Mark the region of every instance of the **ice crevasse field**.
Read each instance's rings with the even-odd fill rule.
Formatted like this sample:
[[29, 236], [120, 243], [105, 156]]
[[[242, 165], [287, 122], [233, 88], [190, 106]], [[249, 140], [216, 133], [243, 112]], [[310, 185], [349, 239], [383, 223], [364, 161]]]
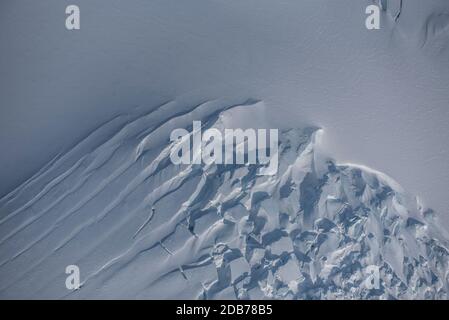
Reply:
[[[19, 67], [10, 82], [1, 78], [4, 107], [0, 136], [1, 156], [0, 241], [0, 298], [86, 298], [293, 299], [448, 299], [449, 290], [449, 202], [446, 195], [449, 185], [449, 127], [449, 5], [448, 1], [382, 0], [381, 30], [369, 31], [365, 28], [365, 7], [379, 1], [283, 1], [276, 4], [269, 1], [192, 1], [187, 4], [176, 1], [135, 1], [128, 5], [112, 0], [107, 8], [87, 1], [78, 1], [84, 22], [76, 35], [52, 29], [59, 20], [51, 15], [60, 8], [54, 1], [35, 9], [45, 21], [38, 33], [51, 35], [45, 43], [28, 48], [27, 23], [20, 14], [21, 4], [5, 4], [0, 34], [7, 36], [13, 28], [20, 36], [2, 54], [11, 66], [33, 56], [26, 66]], [[169, 155], [176, 146], [169, 134], [177, 128], [191, 129], [193, 121], [201, 121], [204, 130], [213, 128], [221, 132], [228, 128], [279, 128], [278, 170], [276, 175], [259, 175], [262, 165], [173, 164]], [[79, 290], [66, 289], [66, 265], [77, 265], [82, 275]], [[378, 288], [368, 288], [363, 284], [371, 267], [378, 266], [380, 281]], [[66, 77], [58, 78], [55, 71], [72, 62]], [[63, 42], [74, 46], [43, 56]]]

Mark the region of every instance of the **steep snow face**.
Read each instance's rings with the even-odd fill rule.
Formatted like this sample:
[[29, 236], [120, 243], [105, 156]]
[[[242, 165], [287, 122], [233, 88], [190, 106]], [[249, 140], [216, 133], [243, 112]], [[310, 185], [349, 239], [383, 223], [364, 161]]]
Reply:
[[[155, 106], [167, 100], [182, 101], [179, 108], [211, 99], [232, 99], [230, 105], [251, 97], [266, 101], [271, 116], [292, 127], [303, 127], [298, 121], [324, 128], [326, 147], [338, 161], [365, 164], [392, 176], [429, 206], [438, 210], [449, 229], [449, 160], [449, 89], [449, 0], [404, 0], [400, 11], [400, 0], [238, 0], [131, 0], [77, 0], [81, 13], [81, 31], [69, 33], [64, 24], [66, 2], [58, 0], [40, 1], [0, 1], [0, 38], [6, 42], [0, 53], [0, 196], [4, 195], [20, 184], [61, 151], [67, 150], [94, 128], [117, 114], [126, 114], [134, 105]], [[381, 13], [381, 30], [365, 29], [366, 7], [381, 2], [386, 6]]]
[[[0, 200], [0, 298], [145, 298], [253, 299], [418, 298], [448, 299], [449, 235], [439, 228], [438, 219], [432, 211], [424, 209], [417, 199], [386, 175], [362, 166], [336, 163], [320, 145], [322, 130], [313, 126], [282, 130], [279, 135], [279, 166], [277, 176], [258, 176], [261, 165], [173, 165], [169, 155], [175, 144], [168, 141], [172, 129], [189, 127], [193, 120], [201, 120], [205, 128], [215, 128], [221, 131], [232, 123], [241, 127], [270, 127], [264, 102], [250, 101], [230, 107], [215, 101], [184, 109], [184, 113], [174, 113], [180, 108], [173, 101], [145, 113], [138, 110], [104, 124], [68, 153], [58, 157], [18, 188]], [[74, 264], [81, 269], [81, 288], [73, 292], [65, 288], [65, 267]], [[371, 288], [364, 284], [373, 265], [379, 269], [379, 287]]]

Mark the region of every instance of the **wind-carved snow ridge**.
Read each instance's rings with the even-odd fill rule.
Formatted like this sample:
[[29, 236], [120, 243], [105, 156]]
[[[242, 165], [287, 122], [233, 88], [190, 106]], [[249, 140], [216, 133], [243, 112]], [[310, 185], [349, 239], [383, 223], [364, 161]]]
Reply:
[[[359, 165], [334, 163], [319, 146], [321, 129], [314, 127], [281, 130], [279, 134], [279, 170], [276, 176], [257, 175], [259, 165], [172, 165], [169, 152], [175, 146], [169, 142], [170, 131], [178, 127], [189, 128], [194, 120], [201, 120], [205, 129], [213, 127], [221, 131], [234, 123], [250, 127], [263, 111], [263, 102], [250, 100], [244, 104], [228, 107], [216, 101], [206, 102], [180, 112], [175, 102], [169, 102], [143, 115], [125, 117], [121, 127], [116, 122], [120, 117], [102, 126], [67, 154], [56, 158], [31, 179], [0, 200], [0, 297], [5, 298], [81, 298], [302, 299], [366, 298], [372, 299], [448, 298], [448, 234], [438, 226], [437, 217], [386, 175]], [[65, 288], [65, 266], [74, 264], [80, 267], [82, 287], [71, 292]], [[377, 288], [366, 287], [365, 282], [372, 265], [379, 268], [380, 284]]]
[[[411, 9], [407, 12], [406, 7], [413, 5], [402, 0], [373, 0], [373, 3], [379, 6], [393, 23], [394, 26], [398, 25], [404, 17], [407, 20], [401, 31], [404, 36], [411, 38], [417, 37], [418, 41], [418, 45], [421, 49], [426, 47], [433, 50], [435, 54], [440, 55], [447, 49], [447, 47], [449, 36], [449, 12], [445, 9], [434, 11], [430, 10], [423, 21], [419, 21], [410, 17], [413, 12], [413, 8], [408, 8]], [[414, 26], [419, 29], [419, 34], [413, 37], [411, 36], [410, 27], [410, 23]], [[406, 12], [410, 15], [407, 17]]]
[[403, 7], [403, 0], [375, 0], [374, 3], [375, 3], [380, 7], [382, 11], [389, 12], [394, 21], [397, 22], [399, 19], [401, 15]]

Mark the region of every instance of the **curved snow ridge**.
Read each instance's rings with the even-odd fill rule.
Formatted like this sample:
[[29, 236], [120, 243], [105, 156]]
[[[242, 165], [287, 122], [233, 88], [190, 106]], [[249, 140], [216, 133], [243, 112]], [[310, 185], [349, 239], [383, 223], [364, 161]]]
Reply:
[[[416, 45], [421, 49], [425, 49], [430, 53], [437, 56], [446, 57], [445, 52], [448, 48], [449, 32], [449, 13], [447, 5], [444, 1], [435, 1], [435, 7], [430, 6], [426, 8], [420, 7], [419, 4], [402, 0], [375, 0], [375, 4], [379, 6], [385, 14], [391, 30], [397, 30], [403, 38], [409, 41], [415, 39]], [[415, 15], [418, 11], [421, 15]], [[436, 9], [439, 5], [440, 9]]]
[[[233, 122], [248, 127], [270, 123], [262, 115], [264, 102], [249, 100], [243, 104], [228, 106], [216, 100], [181, 109], [175, 102], [169, 102], [144, 114], [123, 116], [105, 124], [65, 155], [57, 157], [38, 173], [0, 201], [0, 296], [6, 298], [158, 298], [241, 299], [428, 298], [448, 298], [448, 235], [438, 227], [437, 217], [386, 175], [360, 165], [334, 163], [320, 146], [320, 130], [315, 127], [281, 130], [279, 134], [279, 168], [276, 176], [261, 176], [257, 174], [262, 165], [173, 165], [169, 155], [175, 145], [169, 141], [170, 131], [176, 128], [190, 128], [193, 120], [202, 120], [203, 129], [214, 128], [222, 131]], [[82, 287], [71, 292], [65, 288], [65, 266], [74, 264], [80, 267]], [[363, 284], [372, 265], [379, 269], [380, 286], [370, 290]]]

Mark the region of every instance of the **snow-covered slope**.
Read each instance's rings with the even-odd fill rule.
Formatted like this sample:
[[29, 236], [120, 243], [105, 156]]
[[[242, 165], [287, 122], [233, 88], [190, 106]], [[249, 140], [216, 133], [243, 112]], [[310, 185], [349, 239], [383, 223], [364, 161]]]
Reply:
[[67, 31], [64, 22], [67, 2], [59, 0], [39, 1], [0, 1], [0, 37], [4, 44], [0, 53], [0, 195], [5, 195], [28, 178], [53, 157], [72, 146], [94, 128], [114, 116], [127, 113], [134, 106], [155, 106], [170, 99], [180, 102], [178, 113], [185, 106], [217, 98], [231, 99], [229, 104], [238, 103], [250, 97], [265, 101], [271, 117], [291, 127], [303, 127], [298, 121], [325, 129], [324, 143], [338, 161], [364, 164], [377, 169], [395, 178], [408, 190], [421, 196], [424, 203], [440, 212], [449, 230], [449, 160], [449, 89], [449, 0], [404, 0], [400, 16], [396, 19], [400, 0], [382, 0], [388, 8], [381, 12], [380, 30], [365, 29], [366, 7], [380, 0], [150, 0], [75, 0], [81, 11], [81, 31]]
[[[201, 120], [205, 128], [270, 126], [264, 102], [249, 100], [243, 104], [228, 106], [216, 100], [180, 110], [176, 102], [169, 102], [145, 113], [141, 109], [113, 119], [96, 130], [69, 152], [56, 158], [21, 186], [0, 200], [0, 298], [231, 298], [329, 299], [340, 298], [448, 298], [449, 235], [440, 228], [435, 213], [422, 207], [417, 199], [386, 175], [363, 166], [335, 163], [320, 145], [321, 129], [314, 127], [283, 129], [279, 136], [279, 172], [273, 176], [258, 176], [258, 165], [173, 165], [169, 156], [172, 145], [169, 141], [170, 132], [176, 128], [188, 128], [194, 120]], [[65, 288], [65, 266], [74, 264], [80, 267], [82, 287], [71, 292]], [[380, 288], [368, 290], [363, 284], [369, 267], [375, 265], [380, 269]]]

